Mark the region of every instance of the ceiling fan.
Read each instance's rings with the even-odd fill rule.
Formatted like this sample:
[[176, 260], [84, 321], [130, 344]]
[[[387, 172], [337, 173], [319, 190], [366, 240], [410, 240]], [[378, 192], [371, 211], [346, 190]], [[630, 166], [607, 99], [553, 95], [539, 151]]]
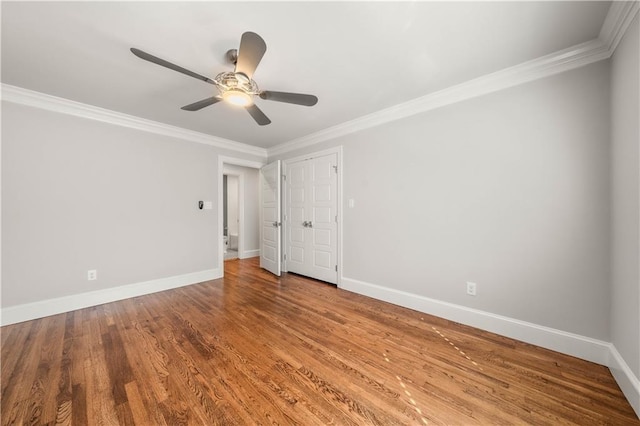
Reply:
[[231, 49], [226, 54], [226, 58], [230, 63], [235, 64], [234, 72], [221, 72], [213, 80], [135, 48], [130, 49], [133, 54], [142, 59], [212, 84], [216, 86], [219, 94], [182, 107], [181, 109], [188, 111], [196, 111], [222, 101], [245, 108], [256, 122], [260, 125], [267, 125], [272, 122], [258, 107], [253, 101], [254, 96], [259, 96], [261, 99], [307, 106], [314, 106], [318, 100], [316, 96], [305, 94], [260, 90], [257, 84], [252, 78], [253, 74], [266, 51], [266, 43], [258, 34], [251, 32], [246, 32], [242, 34], [239, 50]]

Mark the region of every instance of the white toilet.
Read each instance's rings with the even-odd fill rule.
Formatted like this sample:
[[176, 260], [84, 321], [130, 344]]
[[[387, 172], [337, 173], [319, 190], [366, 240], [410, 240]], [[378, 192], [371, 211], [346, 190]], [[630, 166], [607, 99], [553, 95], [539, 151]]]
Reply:
[[238, 235], [236, 234], [230, 233], [228, 236], [228, 248], [231, 250], [238, 250]]

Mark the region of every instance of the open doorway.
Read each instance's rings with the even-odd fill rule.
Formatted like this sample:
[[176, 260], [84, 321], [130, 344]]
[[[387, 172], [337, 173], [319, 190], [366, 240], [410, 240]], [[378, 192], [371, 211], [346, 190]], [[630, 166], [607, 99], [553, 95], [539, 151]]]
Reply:
[[240, 186], [240, 175], [223, 174], [223, 231], [224, 253], [224, 260], [234, 259], [238, 258], [239, 247], [239, 243], [242, 239], [240, 232], [240, 196], [239, 192]]
[[259, 233], [259, 180], [259, 169], [263, 163], [253, 161], [221, 156], [218, 162], [219, 169], [218, 204], [218, 231], [219, 263], [224, 275], [224, 262], [253, 257], [260, 256]]

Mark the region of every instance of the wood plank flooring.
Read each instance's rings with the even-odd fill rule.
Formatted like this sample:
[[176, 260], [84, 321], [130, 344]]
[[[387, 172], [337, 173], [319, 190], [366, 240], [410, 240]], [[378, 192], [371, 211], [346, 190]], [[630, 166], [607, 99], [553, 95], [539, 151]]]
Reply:
[[608, 368], [338, 289], [332, 286], [291, 274], [278, 278], [260, 270], [255, 259], [226, 261], [226, 278], [8, 326], [1, 328], [1, 419], [3, 425], [35, 424], [94, 425], [240, 425], [269, 424], [294, 425], [472, 425], [533, 424], [537, 425], [588, 424], [640, 425], [639, 421], [607, 369]]

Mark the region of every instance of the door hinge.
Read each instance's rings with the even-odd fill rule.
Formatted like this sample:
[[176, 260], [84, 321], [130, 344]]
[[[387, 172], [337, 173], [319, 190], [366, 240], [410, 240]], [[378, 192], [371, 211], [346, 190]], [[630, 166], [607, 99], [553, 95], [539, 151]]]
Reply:
[[287, 257], [286, 253], [284, 253], [284, 259], [286, 262]]
[[333, 167], [335, 171], [336, 175], [338, 172], [338, 167], [339, 166], [335, 165]]
[[283, 173], [282, 178], [285, 182], [287, 179], [286, 175], [284, 174]]
[[336, 214], [335, 219], [336, 224], [338, 222], [338, 218]]
[[337, 273], [338, 269], [338, 267], [336, 264], [335, 266], [335, 270]]

